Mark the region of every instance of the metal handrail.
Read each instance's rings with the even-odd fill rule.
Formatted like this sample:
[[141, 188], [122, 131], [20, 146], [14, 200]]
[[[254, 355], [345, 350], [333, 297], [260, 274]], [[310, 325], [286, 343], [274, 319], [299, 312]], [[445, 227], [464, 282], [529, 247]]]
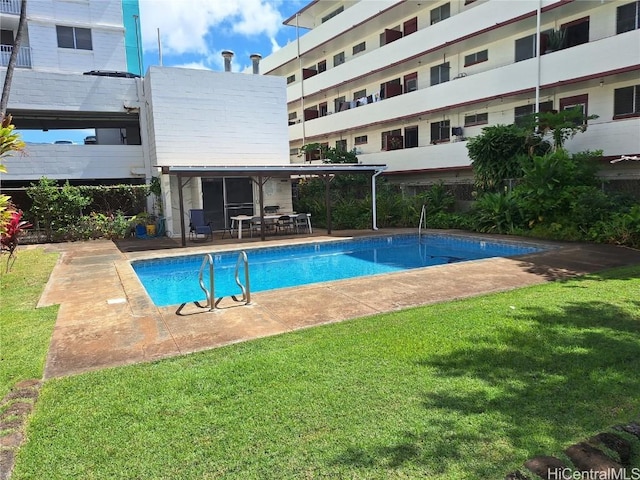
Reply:
[[[242, 292], [242, 299], [238, 300], [234, 297], [232, 297], [235, 301], [244, 301], [247, 306], [251, 302], [250, 295], [250, 289], [249, 266], [248, 259], [247, 255], [245, 251], [241, 251], [238, 256], [236, 264], [235, 273], [235, 282], [240, 288]], [[241, 264], [243, 265], [245, 274], [245, 285], [242, 284], [239, 278], [239, 270]]]
[[[215, 309], [216, 307], [214, 296], [214, 267], [213, 258], [211, 254], [206, 254], [203, 259], [199, 272], [199, 283], [201, 288], [205, 293], [207, 301], [207, 305], [206, 306], [210, 311]], [[209, 266], [209, 285], [210, 289], [207, 288], [204, 282], [203, 274], [204, 270], [207, 265]]]
[[426, 214], [426, 206], [427, 205], [423, 204], [420, 217], [418, 231], [419, 243], [421, 239], [422, 229], [423, 222], [424, 223], [424, 227], [426, 230], [426, 219], [427, 221]]

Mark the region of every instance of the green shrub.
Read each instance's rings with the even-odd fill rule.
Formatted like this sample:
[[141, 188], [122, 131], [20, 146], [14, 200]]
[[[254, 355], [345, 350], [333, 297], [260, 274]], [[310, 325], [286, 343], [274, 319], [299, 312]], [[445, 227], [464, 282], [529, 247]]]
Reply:
[[32, 205], [27, 215], [39, 229], [44, 230], [48, 241], [60, 240], [71, 226], [77, 223], [82, 215], [82, 209], [90, 203], [90, 198], [82, 194], [78, 188], [70, 185], [68, 181], [60, 188], [55, 181], [42, 177], [37, 184], [33, 184], [27, 190], [27, 194], [32, 200]]
[[609, 218], [598, 222], [588, 231], [590, 239], [599, 242], [619, 245], [623, 245], [635, 248], [640, 248], [640, 205], [635, 205], [627, 211], [615, 213]]
[[513, 192], [499, 193], [488, 192], [480, 196], [473, 208], [472, 212], [474, 229], [480, 232], [491, 233], [512, 233], [522, 225], [522, 217], [521, 206], [518, 198]]

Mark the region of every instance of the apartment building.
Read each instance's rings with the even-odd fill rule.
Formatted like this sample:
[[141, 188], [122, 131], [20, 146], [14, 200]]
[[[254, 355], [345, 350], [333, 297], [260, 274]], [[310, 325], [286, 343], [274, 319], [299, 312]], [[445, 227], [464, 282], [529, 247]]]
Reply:
[[588, 122], [587, 129], [564, 145], [571, 151], [603, 150], [602, 176], [617, 182], [640, 181], [639, 162], [609, 163], [613, 159], [640, 152], [640, 0], [375, 0], [337, 1], [313, 0], [284, 23], [299, 30], [298, 39], [262, 60], [261, 72], [286, 78], [290, 151], [291, 162], [315, 161], [318, 157], [297, 155], [301, 146], [311, 143], [356, 150], [360, 163], [388, 165], [386, 177], [409, 188], [442, 180], [451, 184], [468, 184], [473, 177], [466, 146], [468, 139], [479, 134], [488, 125], [517, 123], [523, 116], [539, 111], [559, 110], [580, 106], [586, 114], [599, 116]]
[[[140, 29], [137, 0], [29, 0], [27, 10], [27, 26], [14, 74], [7, 112], [11, 114], [18, 133], [57, 131], [63, 140], [65, 131], [87, 130], [87, 137], [81, 145], [65, 141], [27, 143], [25, 154], [3, 159], [9, 172], [1, 175], [2, 189], [20, 203], [21, 197], [26, 203], [25, 188], [44, 177], [79, 185], [143, 184], [155, 177], [161, 177], [163, 213], [168, 234], [178, 236], [189, 223], [188, 208], [204, 208], [216, 229], [228, 228], [230, 216], [259, 211], [259, 191], [267, 205], [279, 205], [284, 210], [291, 211], [291, 189], [288, 175], [269, 174], [258, 187], [249, 175], [225, 175], [224, 167], [239, 170], [248, 165], [264, 167], [288, 164], [285, 79], [275, 77], [153, 66], [141, 77]], [[4, 82], [6, 67], [17, 29], [21, 2], [17, 0], [0, 0], [0, 24], [2, 28], [2, 63], [0, 67], [0, 82]], [[163, 172], [175, 168], [197, 168], [220, 167], [217, 176], [189, 176], [184, 179]]]

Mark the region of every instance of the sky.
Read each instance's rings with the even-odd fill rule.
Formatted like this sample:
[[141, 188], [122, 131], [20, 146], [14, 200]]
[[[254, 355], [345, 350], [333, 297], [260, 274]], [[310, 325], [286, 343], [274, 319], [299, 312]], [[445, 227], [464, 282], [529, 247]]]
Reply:
[[220, 52], [231, 49], [235, 54], [232, 64], [232, 71], [242, 71], [251, 65], [250, 54], [257, 53], [267, 56], [296, 38], [296, 27], [282, 25], [283, 21], [308, 4], [310, 0], [139, 0], [143, 48], [144, 53], [143, 60], [145, 70], [152, 65], [159, 65], [158, 30], [160, 34], [163, 66], [177, 66], [224, 71], [224, 62]]
[[[250, 54], [260, 53], [264, 58], [296, 38], [296, 28], [283, 25], [283, 21], [304, 7], [311, 0], [139, 0], [143, 53], [143, 71], [154, 65], [160, 65], [159, 43], [161, 45], [163, 66], [170, 66], [224, 71], [224, 60], [221, 54], [223, 50], [233, 50], [232, 71], [240, 72], [251, 66]], [[91, 130], [32, 132], [21, 131], [24, 141], [51, 143], [57, 140], [70, 140], [75, 143], [83, 143], [85, 137], [95, 133]], [[300, 35], [306, 31], [301, 28]]]

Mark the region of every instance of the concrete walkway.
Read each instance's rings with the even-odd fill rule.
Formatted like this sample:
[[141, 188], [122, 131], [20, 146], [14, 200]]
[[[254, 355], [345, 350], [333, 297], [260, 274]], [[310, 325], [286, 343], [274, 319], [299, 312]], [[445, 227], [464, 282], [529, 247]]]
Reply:
[[[38, 306], [61, 304], [51, 343], [45, 369], [45, 378], [71, 375], [92, 370], [155, 360], [318, 325], [421, 305], [521, 287], [625, 265], [640, 264], [640, 251], [615, 246], [540, 242], [555, 248], [542, 253], [512, 258], [498, 258], [451, 264], [377, 276], [252, 294], [252, 304], [246, 307], [224, 298], [218, 311], [209, 312], [188, 304], [178, 315], [176, 307], [155, 307], [145, 292], [130, 264], [131, 260], [314, 241], [321, 241], [373, 233], [369, 232], [339, 232], [331, 236], [323, 235], [240, 243], [236, 239], [203, 244], [190, 243], [187, 248], [179, 248], [173, 239], [137, 240], [115, 244], [108, 240], [46, 245], [47, 250], [62, 253]], [[402, 231], [377, 231], [378, 236]], [[484, 236], [491, 240], [498, 236]]]

